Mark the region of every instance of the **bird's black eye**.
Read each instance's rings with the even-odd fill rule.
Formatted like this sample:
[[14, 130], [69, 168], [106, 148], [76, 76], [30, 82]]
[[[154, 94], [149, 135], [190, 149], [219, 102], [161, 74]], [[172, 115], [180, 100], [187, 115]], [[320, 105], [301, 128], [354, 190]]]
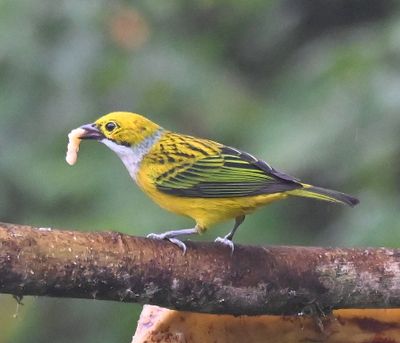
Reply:
[[116, 123], [111, 121], [111, 122], [106, 123], [105, 128], [108, 132], [112, 132], [117, 126]]

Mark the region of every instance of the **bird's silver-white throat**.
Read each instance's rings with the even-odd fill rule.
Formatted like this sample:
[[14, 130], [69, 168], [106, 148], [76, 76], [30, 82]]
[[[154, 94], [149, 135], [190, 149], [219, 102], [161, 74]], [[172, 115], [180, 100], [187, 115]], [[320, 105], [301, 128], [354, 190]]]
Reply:
[[129, 146], [121, 145], [113, 141], [106, 138], [99, 141], [104, 144], [116, 153], [122, 161], [127, 169], [132, 179], [136, 181], [136, 177], [140, 167], [141, 162], [145, 156], [151, 149], [156, 142], [160, 139], [163, 133], [162, 128], [153, 134], [146, 138], [138, 144], [133, 146]]

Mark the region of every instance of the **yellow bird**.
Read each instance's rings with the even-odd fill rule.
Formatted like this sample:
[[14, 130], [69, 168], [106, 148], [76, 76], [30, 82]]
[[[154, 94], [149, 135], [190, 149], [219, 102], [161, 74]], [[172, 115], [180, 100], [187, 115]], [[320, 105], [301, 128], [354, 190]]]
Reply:
[[295, 178], [273, 168], [266, 162], [238, 149], [210, 140], [172, 132], [165, 129], [141, 115], [127, 112], [114, 112], [103, 116], [91, 124], [81, 126], [80, 139], [93, 139], [105, 144], [119, 156], [132, 178], [143, 191], [157, 204], [168, 211], [193, 218], [197, 224], [192, 228], [170, 231], [160, 234], [151, 234], [147, 236], [154, 239], [166, 239], [186, 250], [185, 244], [176, 237], [198, 233], [202, 233], [214, 224], [230, 219], [236, 219], [233, 228], [224, 238], [218, 237], [216, 241], [228, 246], [233, 250], [234, 246], [232, 240], [236, 230], [244, 220], [246, 215], [266, 204], [292, 196], [306, 197], [353, 206], [359, 202], [356, 198], [343, 193], [306, 184]]

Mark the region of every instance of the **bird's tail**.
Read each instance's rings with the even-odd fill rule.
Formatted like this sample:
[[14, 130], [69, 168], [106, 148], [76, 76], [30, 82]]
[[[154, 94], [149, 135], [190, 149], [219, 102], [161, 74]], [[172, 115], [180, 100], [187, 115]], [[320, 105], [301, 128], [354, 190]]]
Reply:
[[313, 186], [306, 184], [302, 184], [303, 188], [296, 189], [291, 191], [287, 192], [287, 194], [295, 196], [305, 197], [312, 198], [325, 201], [344, 204], [348, 205], [352, 207], [359, 203], [358, 199], [347, 194], [332, 190]]

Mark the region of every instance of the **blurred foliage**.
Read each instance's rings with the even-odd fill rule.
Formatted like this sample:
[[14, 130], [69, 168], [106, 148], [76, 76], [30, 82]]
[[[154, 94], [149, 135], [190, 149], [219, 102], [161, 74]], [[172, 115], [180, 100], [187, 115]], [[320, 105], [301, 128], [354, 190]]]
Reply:
[[[193, 225], [189, 219], [179, 218], [158, 208], [137, 189], [117, 157], [103, 146], [90, 142], [82, 144], [78, 163], [73, 169], [65, 163], [66, 135], [70, 130], [112, 110], [128, 110], [145, 114], [168, 129], [209, 137], [256, 154], [276, 167], [311, 183], [344, 191], [360, 197], [361, 205], [353, 209], [308, 200], [292, 199], [270, 205], [248, 218], [236, 237], [238, 242], [258, 244], [355, 245], [400, 246], [399, 196], [400, 158], [400, 15], [395, 1], [343, 0], [328, 2], [322, 0], [252, 1], [148, 1], [139, 3], [96, 1], [53, 1], [3, 0], [0, 4], [0, 185], [0, 220], [49, 227], [65, 227], [83, 230], [116, 230], [139, 235]], [[16, 301], [3, 294], [0, 298], [0, 342], [130, 342], [140, 306], [85, 300], [26, 298], [16, 317]], [[210, 240], [229, 231], [231, 223], [225, 223], [200, 238]]]

